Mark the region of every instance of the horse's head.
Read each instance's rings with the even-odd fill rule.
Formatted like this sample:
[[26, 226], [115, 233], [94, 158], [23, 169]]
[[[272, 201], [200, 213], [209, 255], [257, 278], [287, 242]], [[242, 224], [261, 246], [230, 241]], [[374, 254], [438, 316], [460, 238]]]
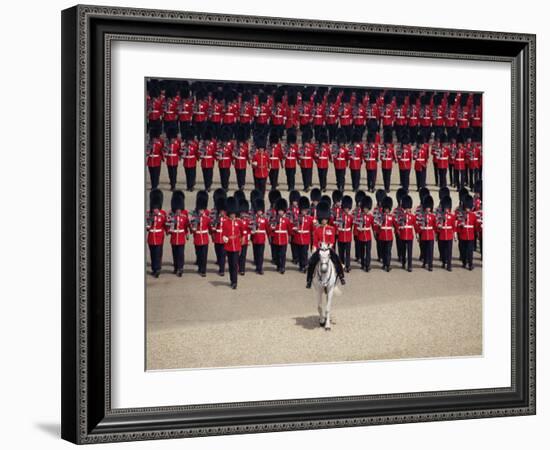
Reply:
[[320, 270], [322, 273], [326, 273], [328, 271], [330, 259], [330, 250], [329, 246], [325, 243], [322, 243], [320, 247], [319, 248], [319, 256]]

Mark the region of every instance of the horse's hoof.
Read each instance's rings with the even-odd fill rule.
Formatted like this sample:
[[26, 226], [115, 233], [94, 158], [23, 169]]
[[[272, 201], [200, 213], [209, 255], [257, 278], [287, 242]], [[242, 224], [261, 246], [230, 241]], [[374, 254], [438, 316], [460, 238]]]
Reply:
[[326, 321], [320, 321], [320, 327], [324, 327], [326, 323]]
[[331, 327], [325, 327], [325, 331], [331, 331]]

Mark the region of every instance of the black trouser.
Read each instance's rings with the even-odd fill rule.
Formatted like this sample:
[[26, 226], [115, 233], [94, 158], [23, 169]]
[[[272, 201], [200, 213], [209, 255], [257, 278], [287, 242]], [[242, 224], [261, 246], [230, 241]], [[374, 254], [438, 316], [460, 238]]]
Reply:
[[452, 248], [453, 240], [451, 239], [449, 240], [441, 240], [439, 241], [440, 245], [441, 256], [442, 262], [446, 265], [448, 269], [452, 268]]
[[421, 190], [419, 189], [426, 186], [426, 168], [422, 169], [424, 170], [419, 171], [415, 171], [416, 173], [416, 178], [417, 190]]
[[214, 243], [216, 258], [216, 265], [217, 263], [219, 269], [219, 273], [223, 274], [225, 271], [226, 253], [225, 248], [223, 243]]
[[286, 263], [286, 259], [287, 245], [279, 245], [273, 244], [272, 247], [274, 261], [278, 271], [284, 271], [285, 269]]
[[458, 245], [459, 253], [459, 258], [463, 265], [465, 265], [465, 260], [464, 253], [465, 255], [464, 248], [464, 241], [459, 239]]
[[380, 244], [381, 253], [382, 259], [382, 263], [384, 267], [390, 267], [391, 265], [391, 253], [393, 241], [389, 240], [379, 240]]
[[336, 181], [337, 189], [344, 192], [345, 182], [346, 169], [335, 169]]
[[[317, 249], [311, 256], [308, 263], [307, 274], [307, 280], [308, 282], [312, 281], [314, 270], [320, 259], [319, 252]], [[330, 248], [330, 258], [333, 263], [334, 264], [339, 278], [342, 279], [344, 278], [344, 273], [343, 266], [339, 257], [334, 249]]]
[[349, 269], [351, 265], [351, 242], [338, 242], [338, 251], [340, 259], [344, 265], [346, 269]]
[[190, 128], [192, 121], [179, 121], [179, 128], [181, 136], [183, 137], [186, 130]]
[[432, 240], [422, 240], [420, 245], [423, 247], [423, 265], [428, 265], [429, 269], [433, 267], [433, 255], [434, 241]]
[[384, 184], [384, 189], [388, 192], [390, 189], [391, 179], [391, 175], [392, 169], [382, 169], [383, 180]]
[[248, 245], [244, 245], [241, 247], [241, 251], [239, 257], [239, 273], [243, 274], [245, 273], [246, 265], [246, 259], [248, 247]]
[[226, 252], [228, 263], [228, 267], [230, 276], [230, 280], [231, 284], [237, 284], [238, 273], [239, 267], [239, 252], [235, 251], [228, 251]]
[[476, 181], [480, 179], [480, 169], [476, 169], [470, 169], [470, 177], [469, 184], [471, 189], [473, 189]]
[[178, 271], [179, 270], [183, 271], [184, 263], [184, 254], [185, 246], [183, 245], [172, 245], [172, 250], [173, 262], [174, 270]]
[[291, 250], [291, 254], [292, 262], [295, 263], [297, 262], [297, 253], [296, 244], [293, 242], [290, 243]]
[[400, 184], [404, 190], [408, 193], [409, 189], [410, 171], [410, 169], [404, 169], [406, 170], [401, 170], [399, 171], [400, 175]]
[[437, 185], [439, 185], [439, 170], [438, 170], [436, 162], [433, 162], [434, 178], [436, 186]]
[[164, 123], [164, 130], [166, 134], [168, 141], [170, 141], [175, 138], [177, 137], [178, 127], [178, 122], [176, 121], [169, 121]]
[[221, 186], [224, 190], [228, 190], [229, 186], [230, 170], [229, 168], [219, 168], [219, 173]]
[[339, 127], [344, 131], [348, 142], [351, 141], [352, 133], [353, 130], [352, 125], [347, 125]]
[[367, 186], [368, 190], [370, 190], [374, 191], [375, 187], [377, 171], [377, 169], [375, 169], [371, 170], [367, 169]]
[[235, 169], [235, 172], [237, 181], [238, 189], [244, 189], [246, 182], [246, 169]]
[[162, 263], [162, 258], [163, 246], [161, 245], [153, 245], [149, 245], [150, 252], [151, 266], [152, 272], [160, 272]]
[[350, 170], [351, 175], [352, 187], [352, 188], [354, 192], [358, 190], [360, 185], [360, 181], [361, 173], [360, 169], [358, 170]]
[[460, 170], [454, 169], [454, 184], [458, 190], [462, 189], [463, 186], [464, 188], [465, 182], [465, 170]]
[[287, 182], [288, 190], [290, 191], [295, 189], [295, 179], [296, 169], [294, 168], [285, 168]]
[[359, 241], [357, 237], [358, 236], [354, 236], [354, 256], [356, 261], [358, 261], [360, 258]]
[[409, 240], [401, 240], [402, 250], [402, 265], [407, 265], [407, 269], [412, 269], [412, 260], [413, 244], [413, 240], [411, 239]]
[[196, 245], [195, 248], [197, 258], [198, 266], [198, 272], [202, 274], [206, 274], [207, 258], [208, 250], [208, 246], [207, 244], [205, 245]]
[[403, 250], [402, 247], [402, 242], [398, 235], [395, 236], [396, 244], [396, 248], [399, 262], [400, 261], [402, 261]]
[[371, 262], [371, 253], [372, 241], [370, 240], [366, 241], [362, 241], [358, 240], [359, 254], [360, 263], [362, 268], [366, 269], [370, 268]]
[[449, 180], [449, 185], [454, 186], [455, 186], [455, 179], [454, 175], [455, 171], [454, 166], [451, 164], [450, 163], [448, 168]]
[[156, 119], [158, 120], [148, 120], [147, 124], [148, 126], [148, 131], [155, 130], [159, 132], [159, 135], [162, 129], [162, 124], [160, 119]]
[[266, 186], [266, 182], [267, 178], [260, 178], [254, 177], [254, 180], [255, 188], [261, 192], [263, 196], [264, 193], [265, 195]]
[[256, 268], [256, 272], [263, 272], [264, 253], [265, 245], [263, 244], [253, 244], [254, 263]]
[[206, 130], [206, 122], [193, 122], [195, 128], [197, 133], [197, 138], [199, 139], [203, 139], [205, 130]]
[[324, 168], [318, 168], [319, 187], [322, 191], [326, 190], [327, 184], [327, 175], [328, 169]]
[[306, 267], [308, 263], [308, 245], [300, 245], [296, 244], [296, 250], [297, 258], [300, 270], [304, 270]]
[[213, 168], [202, 168], [203, 177], [204, 181], [205, 189], [208, 190], [211, 188], [213, 177]]
[[462, 242], [463, 244], [464, 260], [463, 264], [465, 264], [469, 267], [473, 267], [473, 256], [474, 246], [475, 240], [463, 240]]
[[194, 187], [196, 180], [196, 169], [195, 167], [191, 167], [189, 168], [185, 168], [186, 178], [186, 185], [188, 190], [190, 190]]
[[312, 168], [301, 168], [302, 178], [304, 186], [304, 190], [305, 190], [309, 189], [312, 185]]
[[271, 186], [272, 191], [273, 190], [277, 188], [278, 184], [279, 169], [270, 169], [269, 174], [269, 178]]
[[382, 252], [381, 241], [378, 239], [376, 239], [376, 245], [377, 255], [377, 259], [380, 261], [382, 258]]
[[439, 182], [438, 184], [440, 188], [448, 186], [447, 185], [447, 181], [446, 177], [447, 173], [447, 169], [445, 168], [439, 168], [438, 171], [439, 175], [438, 176]]
[[154, 189], [158, 188], [160, 175], [161, 167], [159, 166], [157, 167], [149, 167], [149, 171], [151, 183], [151, 188]]
[[167, 166], [168, 174], [169, 178], [169, 182], [172, 190], [174, 190], [176, 186], [177, 182], [177, 169], [178, 169], [177, 165], [175, 166]]

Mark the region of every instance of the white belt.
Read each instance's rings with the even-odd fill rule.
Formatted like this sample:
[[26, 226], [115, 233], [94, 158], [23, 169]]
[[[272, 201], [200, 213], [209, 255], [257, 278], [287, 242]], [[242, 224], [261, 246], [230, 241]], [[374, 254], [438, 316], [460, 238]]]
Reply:
[[455, 161], [462, 161], [465, 159], [463, 158], [456, 158]]
[[422, 230], [431, 230], [434, 228], [432, 227], [421, 227]]
[[335, 158], [335, 160], [344, 160], [346, 159], [342, 157], [339, 157]]
[[222, 157], [218, 158], [221, 160], [232, 159], [230, 157]]
[[416, 161], [422, 162], [420, 161], [425, 161], [425, 159], [423, 158], [417, 158]]
[[351, 157], [351, 159], [356, 160], [360, 159], [360, 157]]
[[197, 234], [201, 234], [208, 233], [208, 230], [196, 230], [195, 233]]
[[255, 234], [260, 233], [266, 233], [266, 230], [255, 230], [257, 231], [253, 231], [251, 232]]
[[308, 233], [311, 231], [307, 230], [297, 230], [298, 233]]
[[479, 159], [477, 158], [471, 158], [470, 161], [476, 161]]
[[288, 232], [284, 230], [275, 230], [275, 233], [282, 233], [287, 234]]
[[400, 158], [400, 161], [405, 162], [411, 160], [407, 158], [407, 159], [402, 158], [401, 160]]
[[301, 159], [311, 159], [311, 157], [308, 157], [302, 156]]
[[246, 159], [246, 157], [241, 156], [237, 156], [236, 159]]
[[438, 157], [439, 160], [446, 160], [449, 158], [447, 157]]
[[450, 229], [453, 227], [449, 226], [442, 226], [439, 228], [444, 229]]
[[212, 156], [207, 155], [203, 156], [203, 159], [209, 158], [213, 158], [213, 156]]
[[393, 228], [391, 227], [379, 227], [382, 229], [386, 230], [390, 230]]
[[409, 225], [403, 225], [405, 226], [400, 226], [400, 229], [407, 228], [413, 228], [413, 226]]
[[464, 225], [461, 227], [466, 228], [474, 228], [474, 226], [472, 225]]
[[185, 230], [171, 230], [171, 233], [181, 233], [185, 232]]
[[160, 155], [156, 155], [152, 154], [154, 155], [147, 155], [152, 158], [155, 157], [160, 157]]
[[339, 228], [338, 231], [342, 231], [344, 232], [351, 231], [351, 228], [347, 228], [343, 229]]
[[177, 156], [179, 155], [172, 153], [168, 153], [170, 154], [165, 155], [169, 157]]
[[328, 157], [318, 157], [318, 159], [328, 159]]
[[376, 158], [366, 158], [366, 161], [376, 161]]
[[160, 229], [150, 229], [149, 232], [161, 232], [164, 230]]
[[184, 156], [184, 158], [195, 158], [195, 156], [193, 155], [188, 155]]

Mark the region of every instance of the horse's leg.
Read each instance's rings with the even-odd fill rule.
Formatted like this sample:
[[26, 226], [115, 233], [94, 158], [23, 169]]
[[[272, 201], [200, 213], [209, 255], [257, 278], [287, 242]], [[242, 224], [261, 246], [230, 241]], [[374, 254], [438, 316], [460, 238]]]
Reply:
[[327, 288], [327, 298], [326, 315], [325, 330], [329, 331], [331, 328], [331, 310], [333, 294], [335, 285], [333, 284], [331, 287]]
[[318, 296], [318, 309], [320, 326], [324, 326], [326, 321], [323, 306], [323, 288], [319, 285], [317, 290]]

